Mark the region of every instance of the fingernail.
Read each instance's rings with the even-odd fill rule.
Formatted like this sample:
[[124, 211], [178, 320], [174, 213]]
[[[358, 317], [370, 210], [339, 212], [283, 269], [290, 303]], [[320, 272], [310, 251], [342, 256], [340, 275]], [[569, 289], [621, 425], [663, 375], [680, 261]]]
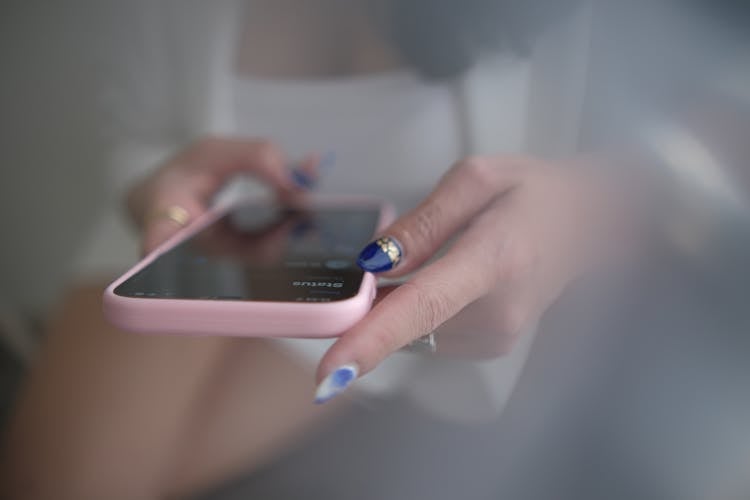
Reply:
[[309, 174], [298, 167], [291, 170], [290, 174], [292, 180], [295, 185], [301, 188], [306, 189], [311, 189], [315, 184], [315, 179]]
[[363, 270], [371, 272], [382, 272], [387, 271], [395, 267], [400, 262], [402, 255], [402, 249], [399, 243], [392, 237], [385, 236], [377, 239], [366, 246], [359, 255], [357, 263]]
[[331, 399], [342, 392], [357, 378], [359, 372], [357, 364], [352, 363], [340, 366], [330, 373], [318, 386], [315, 395], [314, 403], [321, 404]]

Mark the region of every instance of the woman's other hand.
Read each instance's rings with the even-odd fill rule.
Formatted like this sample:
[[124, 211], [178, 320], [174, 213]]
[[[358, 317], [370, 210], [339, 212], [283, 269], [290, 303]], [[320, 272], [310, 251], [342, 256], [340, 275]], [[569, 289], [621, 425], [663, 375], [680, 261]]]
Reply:
[[217, 138], [211, 137], [198, 140], [179, 152], [153, 173], [134, 186], [127, 198], [127, 207], [132, 217], [142, 232], [142, 246], [144, 253], [149, 252], [208, 209], [215, 194], [234, 176], [244, 174], [255, 176], [273, 189], [279, 198], [286, 199], [305, 190], [314, 180], [316, 159], [311, 156], [303, 161], [295, 170], [289, 168], [280, 149], [266, 140]]
[[[390, 278], [409, 276], [407, 281], [383, 294], [369, 314], [336, 342], [322, 359], [318, 369], [318, 400], [322, 401], [344, 389], [353, 379], [373, 369], [389, 355], [444, 325], [463, 325], [464, 331], [453, 334], [442, 343], [443, 328], [437, 332], [438, 351], [481, 357], [499, 355], [507, 351], [515, 338], [536, 322], [569, 282], [598, 256], [611, 228], [615, 227], [613, 194], [590, 169], [576, 165], [551, 165], [534, 159], [514, 157], [478, 157], [461, 161], [447, 173], [431, 194], [416, 209], [397, 220], [375, 241], [366, 247], [360, 256], [360, 267]], [[437, 259], [431, 260], [446, 244], [448, 250]]]

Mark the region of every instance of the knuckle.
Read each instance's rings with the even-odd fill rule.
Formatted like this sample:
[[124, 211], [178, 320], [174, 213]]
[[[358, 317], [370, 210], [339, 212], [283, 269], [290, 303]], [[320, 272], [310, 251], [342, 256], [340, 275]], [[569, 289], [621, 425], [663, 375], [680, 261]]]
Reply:
[[471, 258], [453, 259], [451, 263], [460, 278], [450, 286], [457, 287], [460, 291], [461, 295], [477, 298], [483, 297], [496, 287], [497, 283], [496, 277], [491, 270], [496, 266], [497, 256], [492, 252], [479, 248], [475, 248]]
[[498, 335], [496, 337], [501, 340], [501, 345], [507, 345], [507, 339], [516, 337], [522, 332], [526, 324], [527, 318], [527, 313], [525, 307], [518, 305], [509, 305], [502, 308], [495, 319], [495, 327]]
[[496, 278], [497, 283], [504, 287], [511, 287], [521, 282], [523, 278], [523, 265], [520, 263], [513, 259], [505, 259], [498, 267]]
[[463, 274], [465, 280], [470, 280], [476, 290], [481, 291], [483, 295], [494, 289], [498, 284], [502, 282], [506, 271], [506, 264], [502, 255], [502, 251], [498, 250], [497, 245], [487, 241], [479, 244], [475, 244], [471, 249], [471, 258], [462, 260], [459, 264], [464, 267]]
[[468, 280], [468, 288], [478, 297], [484, 296], [490, 293], [497, 285], [497, 281], [491, 273], [487, 272], [485, 273], [474, 273], [470, 280]]
[[495, 186], [497, 179], [497, 170], [489, 159], [479, 156], [470, 156], [460, 161], [458, 168], [463, 174], [474, 181], [478, 186]]
[[281, 154], [275, 144], [268, 140], [264, 139], [260, 139], [253, 142], [254, 153], [258, 160], [260, 162], [264, 164], [272, 164], [281, 162]]
[[442, 286], [426, 286], [410, 282], [408, 284], [415, 299], [416, 309], [414, 312], [415, 329], [419, 336], [425, 332], [429, 332], [435, 329], [452, 315], [454, 308], [451, 299]]
[[439, 204], [431, 202], [416, 214], [415, 219], [409, 228], [405, 228], [404, 232], [408, 241], [417, 240], [422, 244], [430, 248], [438, 242], [440, 237], [440, 223], [443, 211]]
[[523, 246], [518, 245], [514, 245], [498, 253], [499, 257], [495, 260], [498, 262], [497, 266], [496, 281], [506, 286], [518, 285], [530, 278], [532, 269], [535, 264], [535, 260], [534, 253]]

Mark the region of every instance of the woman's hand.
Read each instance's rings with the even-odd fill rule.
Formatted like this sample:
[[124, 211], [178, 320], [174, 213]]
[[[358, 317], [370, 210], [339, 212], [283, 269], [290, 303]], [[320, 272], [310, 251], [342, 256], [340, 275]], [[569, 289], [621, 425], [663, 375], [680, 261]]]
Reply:
[[[452, 334], [441, 342], [441, 330], [437, 332], [439, 351], [446, 347], [460, 355], [480, 356], [497, 355], [507, 352], [513, 339], [534, 323], [572, 280], [592, 261], [609, 221], [608, 196], [600, 182], [583, 167], [550, 165], [527, 157], [469, 158], [459, 163], [447, 173], [430, 196], [415, 209], [392, 224], [382, 236], [363, 250], [359, 262], [364, 269], [393, 278], [413, 273], [406, 282], [387, 291], [366, 317], [337, 341], [322, 359], [318, 369], [319, 387], [316, 400], [321, 402], [341, 391], [355, 378], [373, 369], [391, 353], [434, 331], [449, 320], [464, 327], [465, 333]], [[428, 262], [443, 246], [452, 241], [447, 252], [436, 260]]]
[[240, 174], [254, 175], [274, 189], [280, 198], [287, 199], [299, 193], [312, 183], [315, 176], [315, 158], [311, 156], [303, 161], [298, 168], [293, 170], [288, 167], [280, 150], [269, 141], [214, 138], [205, 138], [195, 142], [175, 155], [154, 173], [143, 180], [132, 189], [127, 198], [129, 212], [142, 231], [143, 236], [142, 243], [144, 252], [149, 252], [175, 233], [188, 222], [195, 219], [207, 210], [214, 195], [234, 176]]

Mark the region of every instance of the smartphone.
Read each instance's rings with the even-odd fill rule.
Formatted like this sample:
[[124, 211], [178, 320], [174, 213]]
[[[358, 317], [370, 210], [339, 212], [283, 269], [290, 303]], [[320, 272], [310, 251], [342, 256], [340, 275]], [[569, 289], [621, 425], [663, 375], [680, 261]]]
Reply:
[[358, 253], [394, 216], [389, 204], [376, 200], [357, 198], [318, 198], [295, 206], [245, 201], [212, 211], [178, 233], [111, 284], [104, 292], [103, 308], [106, 319], [119, 328], [142, 333], [314, 338], [339, 336], [363, 317], [370, 308], [376, 292], [375, 278], [355, 265]]

